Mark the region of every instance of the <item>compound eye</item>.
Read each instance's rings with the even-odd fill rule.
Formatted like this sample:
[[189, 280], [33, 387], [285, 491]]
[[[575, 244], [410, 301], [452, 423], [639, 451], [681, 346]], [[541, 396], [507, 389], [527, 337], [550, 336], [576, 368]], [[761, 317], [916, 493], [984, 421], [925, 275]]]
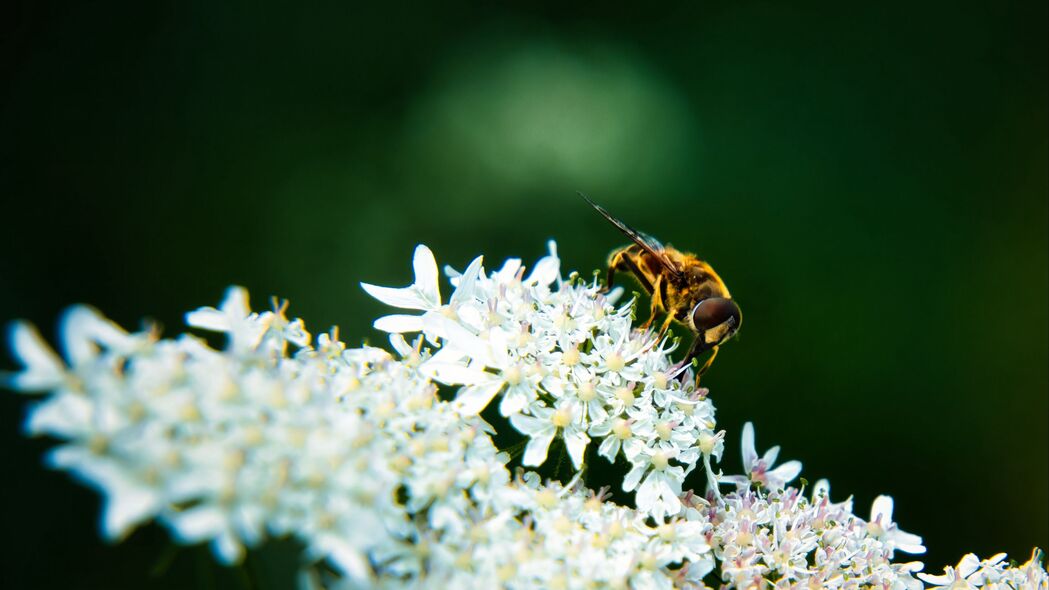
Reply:
[[692, 315], [693, 326], [704, 338], [708, 342], [715, 344], [722, 342], [732, 336], [739, 328], [741, 324], [741, 313], [737, 304], [731, 299], [716, 297], [700, 301], [694, 309]]

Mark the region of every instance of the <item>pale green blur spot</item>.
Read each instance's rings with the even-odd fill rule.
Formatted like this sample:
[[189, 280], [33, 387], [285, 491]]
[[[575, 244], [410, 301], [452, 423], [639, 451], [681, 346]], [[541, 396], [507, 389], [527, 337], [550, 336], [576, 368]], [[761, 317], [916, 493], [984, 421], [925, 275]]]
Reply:
[[433, 177], [458, 189], [450, 193], [467, 199], [477, 192], [522, 195], [554, 184], [600, 193], [631, 193], [641, 187], [659, 186], [682, 173], [696, 132], [688, 108], [675, 88], [644, 60], [621, 47], [588, 44], [585, 49], [563, 42], [508, 43], [483, 41], [451, 57], [412, 110], [405, 128], [406, 148], [413, 165], [425, 168]]

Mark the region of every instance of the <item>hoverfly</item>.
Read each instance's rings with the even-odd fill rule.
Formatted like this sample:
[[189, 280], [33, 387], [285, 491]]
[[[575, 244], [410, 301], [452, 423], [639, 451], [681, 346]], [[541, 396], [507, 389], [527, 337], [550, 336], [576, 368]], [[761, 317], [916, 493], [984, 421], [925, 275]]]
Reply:
[[632, 228], [580, 193], [583, 198], [600, 214], [632, 240], [633, 244], [614, 250], [609, 257], [605, 291], [611, 290], [616, 272], [630, 272], [651, 296], [650, 316], [641, 329], [646, 330], [651, 326], [658, 313], [665, 313], [666, 317], [659, 332], [660, 339], [664, 336], [674, 320], [686, 326], [695, 334], [695, 338], [681, 365], [685, 366], [694, 358], [709, 350], [712, 354], [697, 372], [696, 381], [712, 364], [720, 346], [735, 334], [741, 326], [741, 313], [724, 283], [711, 266], [694, 255], [663, 245], [656, 240]]

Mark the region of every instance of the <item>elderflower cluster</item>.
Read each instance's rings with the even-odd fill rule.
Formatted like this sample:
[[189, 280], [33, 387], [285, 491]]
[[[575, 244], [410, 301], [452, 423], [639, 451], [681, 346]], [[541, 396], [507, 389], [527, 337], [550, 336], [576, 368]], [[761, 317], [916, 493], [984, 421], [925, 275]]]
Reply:
[[[13, 380], [22, 391], [51, 390], [51, 396], [33, 408], [27, 420], [28, 432], [60, 438], [64, 443], [50, 454], [49, 461], [101, 490], [106, 499], [101, 529], [107, 538], [122, 538], [134, 526], [156, 518], [181, 542], [211, 541], [218, 559], [231, 564], [266, 535], [294, 535], [304, 542], [312, 559], [327, 558], [344, 573], [357, 578], [369, 576], [368, 554], [374, 547], [398, 543], [411, 526], [410, 514], [427, 505], [434, 514], [460, 510], [454, 490], [485, 494], [508, 481], [508, 474], [481, 422], [462, 418], [436, 400], [434, 385], [419, 375], [412, 365], [376, 348], [346, 349], [334, 333], [321, 335], [313, 348], [300, 320], [287, 321], [282, 307], [260, 315], [249, 312], [246, 291], [233, 287], [220, 309], [206, 308], [187, 315], [190, 325], [229, 333], [226, 351], [215, 350], [189, 334], [174, 340], [159, 339], [152, 331], [130, 335], [88, 307], [73, 308], [63, 320], [62, 338], [68, 364], [63, 363], [30, 326], [16, 323], [11, 334], [16, 354], [27, 368]], [[398, 503], [397, 490], [406, 491], [407, 501]]]
[[[5, 380], [15, 390], [46, 395], [28, 412], [27, 431], [60, 440], [47, 461], [99, 489], [105, 498], [101, 532], [114, 540], [152, 519], [168, 527], [178, 543], [210, 542], [218, 560], [233, 564], [267, 537], [294, 536], [304, 547], [300, 583], [302, 588], [638, 588], [876, 588], [918, 590], [924, 584], [948, 588], [1049, 588], [1039, 551], [1022, 566], [1007, 567], [1001, 554], [983, 561], [970, 554], [940, 577], [919, 573], [922, 563], [892, 561], [895, 552], [922, 553], [922, 540], [892, 522], [892, 498], [879, 496], [867, 521], [853, 514], [851, 502], [830, 503], [826, 482], [817, 483], [811, 498], [789, 485], [802, 470], [797, 460], [776, 466], [778, 446], [758, 456], [750, 422], [742, 430], [743, 475], [723, 475], [712, 468], [725, 449], [725, 431], [715, 432], [714, 409], [706, 390], [694, 388], [690, 367], [672, 363], [674, 344], [632, 327], [631, 309], [593, 283], [563, 278], [554, 245], [529, 274], [516, 259], [487, 274], [479, 257], [461, 273], [448, 270], [455, 291], [442, 303], [435, 258], [423, 245], [414, 252], [415, 283], [402, 289], [363, 285], [369, 293], [388, 304], [422, 313], [387, 315], [374, 324], [389, 333], [394, 354], [373, 347], [347, 348], [334, 329], [313, 339], [300, 319], [288, 319], [286, 303], [262, 314], [250, 311], [246, 290], [232, 287], [219, 308], [202, 308], [186, 315], [191, 327], [226, 334], [226, 346], [219, 350], [192, 334], [162, 340], [154, 329], [130, 334], [88, 307], [74, 307], [61, 322], [61, 359], [29, 324], [15, 323], [10, 332], [13, 351], [25, 368]], [[602, 491], [587, 490], [587, 466], [597, 456], [628, 461], [631, 469], [617, 487], [634, 494], [634, 507], [617, 505]], [[509, 450], [496, 448], [486, 411], [528, 439], [516, 473], [511, 474]], [[545, 464], [555, 439], [566, 450], [574, 475], [566, 485], [524, 469]], [[685, 477], [702, 463], [709, 488], [702, 496], [681, 489]], [[420, 333], [410, 345], [405, 333]]]
[[390, 315], [377, 320], [374, 327], [393, 333], [422, 332], [428, 341], [440, 347], [419, 369], [439, 383], [457, 386], [456, 407], [466, 416], [476, 415], [498, 396], [498, 412], [529, 440], [522, 459], [525, 466], [543, 465], [553, 439], [561, 439], [576, 471], [583, 468], [587, 449], [593, 439], [601, 439], [596, 453], [612, 463], [621, 453], [632, 466], [623, 483], [624, 491], [636, 491], [636, 508], [660, 521], [681, 511], [682, 483], [702, 458], [721, 457], [713, 407], [705, 393], [692, 385], [691, 367], [672, 365], [669, 354], [675, 345], [633, 328], [630, 305], [616, 308], [595, 281], [588, 284], [575, 279], [562, 280], [555, 247], [551, 241], [551, 251], [526, 278], [519, 259], [508, 260], [496, 273], [486, 274], [479, 256], [461, 274], [450, 270], [456, 288], [445, 305], [441, 301], [436, 260], [428, 248], [419, 245], [414, 256], [415, 283], [401, 290], [362, 284], [367, 292], [391, 306], [422, 311], [422, 315]]
[[980, 560], [974, 553], [967, 554], [961, 559], [957, 567], [946, 566], [944, 575], [934, 575], [919, 573], [917, 576], [929, 584], [928, 588], [940, 588], [953, 590], [960, 588], [982, 588], [988, 590], [1013, 590], [1017, 589], [1046, 590], [1049, 586], [1049, 578], [1042, 564], [1045, 555], [1038, 549], [1033, 549], [1031, 558], [1023, 564], [1010, 567], [1006, 562], [1006, 553], [999, 553], [985, 560]]
[[711, 541], [723, 580], [738, 588], [760, 587], [766, 582], [785, 587], [827, 588], [831, 589], [860, 587], [913, 589], [923, 587], [912, 575], [923, 567], [920, 562], [894, 563], [890, 561], [895, 550], [911, 553], [925, 552], [918, 537], [900, 532], [891, 521], [891, 500], [882, 495], [875, 503], [871, 520], [866, 522], [852, 513], [851, 500], [836, 504], [828, 501], [826, 481], [816, 484], [811, 500], [804, 496], [801, 490], [791, 487], [762, 493], [749, 488], [728, 494], [716, 505], [700, 504], [688, 512], [689, 519], [709, 525]]

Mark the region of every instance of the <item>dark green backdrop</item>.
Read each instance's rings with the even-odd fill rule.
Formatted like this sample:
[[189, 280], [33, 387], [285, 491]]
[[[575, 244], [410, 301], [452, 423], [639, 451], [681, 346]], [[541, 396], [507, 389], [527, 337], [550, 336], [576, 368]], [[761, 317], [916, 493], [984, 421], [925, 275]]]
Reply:
[[[150, 316], [176, 334], [184, 310], [216, 302], [230, 282], [247, 285], [261, 305], [271, 293], [286, 296], [316, 334], [336, 322], [350, 342], [383, 340], [369, 325], [383, 310], [356, 283], [406, 284], [413, 245], [428, 243], [442, 262], [461, 267], [479, 252], [495, 263], [508, 256], [539, 257], [548, 238], [558, 239], [566, 266], [589, 273], [622, 238], [574, 195], [581, 189], [639, 228], [712, 261], [744, 309], [745, 326], [706, 379], [730, 439], [726, 469], [739, 470], [738, 434], [744, 420], [756, 422], [759, 448], [782, 443], [784, 457], [802, 459], [806, 478], [828, 477], [836, 499], [853, 493], [861, 516], [879, 492], [894, 495], [901, 526], [926, 538], [928, 568], [937, 570], [969, 551], [1025, 558], [1033, 545], [1049, 546], [1047, 474], [1047, 18], [1045, 2], [693, 3], [649, 9], [446, 3], [353, 7], [347, 4], [152, 2], [50, 4], [22, 0], [1, 9], [0, 190], [4, 200], [0, 250], [0, 319], [29, 318], [53, 335], [54, 318], [67, 303], [90, 302], [129, 327]], [[0, 399], [4, 483], [0, 487], [2, 587], [180, 587], [210, 579], [219, 587], [238, 577], [211, 565], [200, 550], [165, 555], [165, 533], [150, 527], [114, 549], [97, 541], [98, 496], [40, 465], [47, 442], [20, 438], [25, 401], [3, 392]], [[258, 571], [274, 565], [264, 557], [251, 564]]]

